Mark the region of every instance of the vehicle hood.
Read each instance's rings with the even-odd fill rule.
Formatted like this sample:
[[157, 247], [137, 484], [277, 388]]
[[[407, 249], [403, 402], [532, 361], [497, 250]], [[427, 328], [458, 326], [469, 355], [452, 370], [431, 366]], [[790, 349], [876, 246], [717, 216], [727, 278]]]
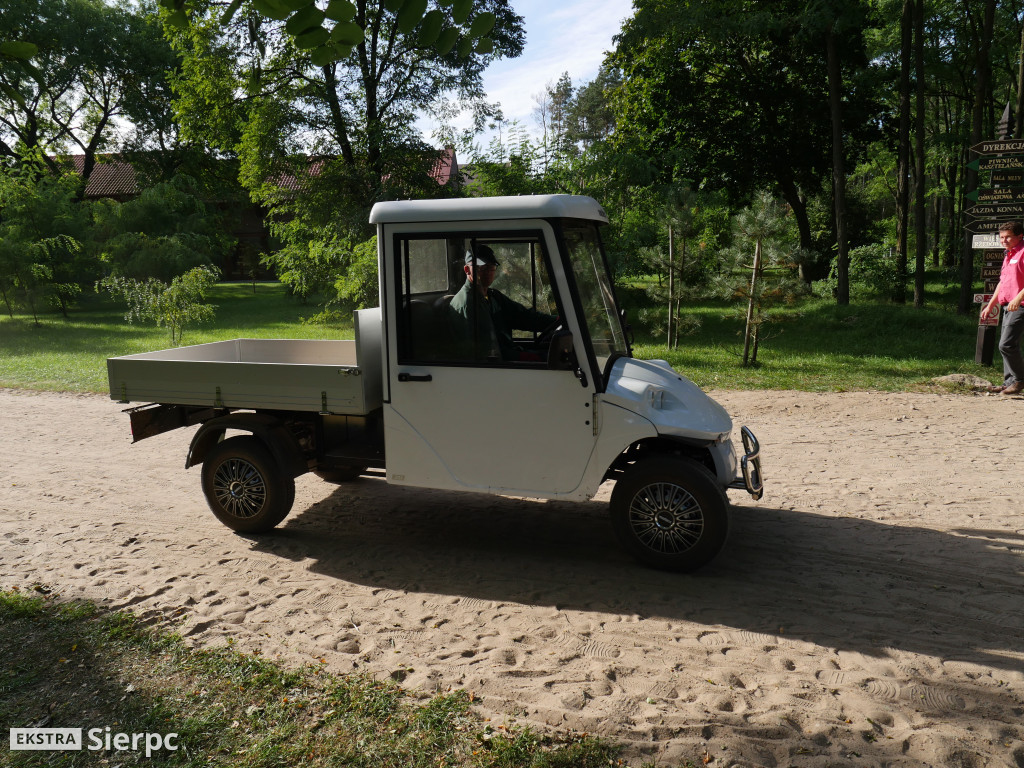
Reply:
[[701, 390], [696, 384], [677, 372], [664, 360], [639, 360], [631, 358], [620, 358], [613, 363], [604, 400], [643, 416], [654, 424], [660, 434], [702, 441], [715, 441], [728, 438], [732, 429], [732, 420], [724, 408]]

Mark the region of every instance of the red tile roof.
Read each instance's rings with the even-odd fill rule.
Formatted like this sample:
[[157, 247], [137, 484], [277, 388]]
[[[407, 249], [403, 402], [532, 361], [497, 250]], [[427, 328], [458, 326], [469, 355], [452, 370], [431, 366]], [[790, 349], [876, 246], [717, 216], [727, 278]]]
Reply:
[[[86, 186], [85, 197], [93, 199], [106, 197], [115, 198], [124, 198], [131, 197], [139, 193], [135, 170], [129, 162], [114, 155], [99, 155]], [[450, 184], [459, 179], [459, 166], [453, 147], [446, 147], [429, 174], [442, 186]], [[284, 190], [295, 191], [299, 189], [300, 182], [295, 174], [284, 174], [275, 181]], [[315, 177], [320, 173], [329, 159], [321, 157], [311, 160], [307, 170], [308, 174]], [[84, 167], [84, 155], [71, 155], [65, 158], [71, 163], [76, 173], [82, 174]]]
[[[96, 162], [86, 186], [85, 197], [94, 199], [106, 197], [119, 198], [132, 197], [140, 192], [136, 177], [136, 171], [130, 163], [115, 156], [102, 155], [96, 157]], [[84, 169], [85, 155], [72, 155], [64, 159], [70, 161], [76, 173], [81, 175]]]
[[442, 186], [452, 183], [455, 180], [459, 179], [459, 165], [453, 147], [445, 147], [440, 158], [436, 162], [431, 172], [431, 176]]

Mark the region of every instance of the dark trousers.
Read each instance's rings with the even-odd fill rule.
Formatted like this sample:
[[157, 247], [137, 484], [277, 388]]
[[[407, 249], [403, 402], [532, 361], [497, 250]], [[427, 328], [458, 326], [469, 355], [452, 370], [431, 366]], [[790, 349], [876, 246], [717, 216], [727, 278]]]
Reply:
[[1024, 357], [1021, 350], [1021, 340], [1024, 335], [1024, 307], [1013, 312], [1004, 309], [999, 346], [999, 350], [1003, 358], [1004, 376], [1004, 384], [1008, 385], [1016, 381], [1024, 383]]

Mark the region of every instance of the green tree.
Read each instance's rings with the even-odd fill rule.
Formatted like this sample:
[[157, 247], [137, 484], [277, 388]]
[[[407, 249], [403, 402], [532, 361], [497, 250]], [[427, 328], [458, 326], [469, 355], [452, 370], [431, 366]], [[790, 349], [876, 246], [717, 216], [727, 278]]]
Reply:
[[220, 219], [202, 202], [197, 182], [189, 176], [179, 175], [166, 182], [161, 182], [142, 190], [139, 196], [122, 203], [106, 200], [96, 205], [96, 221], [102, 237], [101, 259], [112, 274], [135, 279], [155, 278], [166, 282], [197, 266], [221, 264], [234, 242], [221, 225]]
[[[212, 148], [238, 156], [239, 178], [254, 200], [268, 208], [271, 232], [285, 245], [283, 255], [266, 259], [283, 267], [298, 295], [308, 295], [322, 285], [321, 268], [339, 253], [352, 253], [350, 244], [364, 242], [371, 234], [367, 221], [370, 207], [377, 200], [452, 194], [431, 175], [440, 153], [424, 144], [414, 126], [418, 114], [444, 108], [450, 96], [482, 120], [494, 108], [485, 101], [481, 74], [492, 58], [520, 55], [524, 38], [522, 20], [505, 0], [441, 2], [429, 12], [416, 11], [423, 2], [400, 3], [389, 0], [332, 1], [326, 12], [306, 1], [278, 20], [267, 10], [274, 2], [242, 2], [226, 24], [222, 4], [205, 0], [190, 6], [189, 24], [171, 30], [172, 42], [182, 57], [182, 71], [175, 77], [176, 109], [186, 140], [207, 141]], [[319, 39], [326, 33], [334, 52], [320, 53], [319, 45], [306, 46], [308, 33]], [[295, 32], [313, 18], [324, 32]]]
[[[353, 44], [344, 58], [325, 62], [296, 44], [288, 31], [297, 27], [266, 19], [249, 4], [243, 4], [229, 25], [221, 26], [221, 8], [216, 2], [197, 3], [189, 27], [173, 32], [173, 42], [184, 58], [182, 73], [175, 81], [178, 113], [188, 137], [207, 139], [216, 149], [239, 154], [241, 181], [259, 201], [276, 208], [298, 198], [306, 209], [311, 199], [317, 212], [330, 214], [317, 223], [337, 222], [343, 209], [345, 229], [365, 228], [365, 214], [375, 200], [440, 192], [429, 173], [438, 156], [419, 140], [414, 124], [417, 115], [438, 106], [449, 93], [483, 119], [490, 108], [483, 97], [482, 72], [492, 58], [519, 55], [523, 44], [522, 20], [504, 0], [482, 0], [474, 20], [458, 15], [471, 31], [478, 17], [493, 24], [486, 45], [475, 44], [466, 31], [458, 43], [441, 51], [433, 27], [457, 9], [438, 7], [411, 23], [404, 12], [408, 2], [396, 14], [392, 0], [358, 0], [351, 22], [337, 21], [331, 30], [349, 30]], [[307, 2], [305, 10], [311, 18], [323, 15]], [[364, 30], [357, 34], [344, 25], [351, 23]], [[282, 182], [288, 182], [287, 193], [282, 196]]]
[[262, 256], [261, 262], [276, 273], [279, 280], [304, 304], [312, 297], [325, 291], [333, 284], [335, 277], [345, 270], [345, 255], [348, 249], [348, 240], [342, 235], [325, 228], [311, 228], [301, 219], [293, 219], [281, 226], [287, 226], [288, 230], [283, 247]]
[[[814, 248], [807, 210], [808, 198], [832, 172], [832, 132], [826, 46], [808, 31], [806, 3], [788, 0], [754, 3], [720, 0], [700, 2], [669, 2], [665, 0], [638, 0], [634, 14], [620, 34], [610, 63], [622, 69], [623, 84], [614, 97], [616, 127], [613, 140], [618, 146], [648, 158], [658, 168], [659, 183], [691, 177], [698, 189], [724, 189], [734, 204], [740, 204], [766, 185], [777, 188], [791, 209], [805, 250]], [[858, 87], [845, 93], [843, 116], [844, 153], [856, 156], [874, 127], [871, 82], [857, 80]], [[851, 56], [841, 63], [846, 77], [860, 62]]]
[[653, 330], [655, 335], [665, 334], [668, 348], [677, 348], [680, 335], [692, 331], [700, 324], [681, 313], [683, 302], [707, 287], [707, 261], [710, 254], [717, 251], [715, 247], [723, 228], [723, 214], [728, 214], [720, 194], [697, 194], [689, 185], [682, 183], [660, 191], [663, 202], [656, 215], [663, 229], [664, 242], [640, 249], [644, 273], [657, 277], [646, 286], [646, 292], [655, 306], [666, 309], [664, 328], [655, 326]]
[[138, 321], [153, 320], [158, 327], [165, 326], [171, 331], [171, 345], [180, 345], [185, 327], [212, 320], [215, 315], [216, 306], [204, 303], [208, 290], [218, 281], [219, 271], [207, 266], [194, 268], [172, 279], [169, 285], [154, 278], [143, 280], [118, 276], [108, 276], [97, 283], [97, 290], [104, 290], [129, 305], [124, 319], [130, 323]]
[[545, 163], [546, 152], [543, 144], [535, 141], [526, 127], [514, 120], [510, 126], [504, 126], [502, 131], [492, 136], [485, 151], [475, 143], [467, 142], [461, 150], [469, 160], [464, 169], [471, 179], [466, 191], [475, 196], [525, 195], [555, 192], [551, 170]]
[[745, 305], [745, 318], [742, 366], [755, 365], [760, 345], [764, 340], [763, 327], [770, 319], [770, 308], [791, 303], [805, 289], [797, 275], [796, 248], [785, 209], [770, 193], [762, 192], [757, 195], [753, 204], [736, 215], [733, 221], [734, 247], [725, 253], [730, 262], [718, 282], [724, 295]]
[[38, 156], [56, 173], [56, 153], [77, 152], [85, 156], [82, 178], [88, 181], [99, 153], [119, 148], [118, 121], [141, 119], [152, 108], [154, 84], [164, 80], [173, 57], [151, 12], [133, 4], [111, 4], [98, 0], [7, 0], [0, 18], [0, 40], [13, 39], [35, 46], [31, 66], [0, 56], [0, 156], [17, 161], [25, 151], [39, 150]]
[[50, 302], [66, 316], [84, 284], [91, 284], [99, 272], [98, 263], [92, 250], [83, 246], [91, 236], [87, 209], [74, 201], [81, 182], [74, 174], [55, 176], [39, 173], [39, 160], [30, 160], [16, 166], [0, 169], [0, 292], [9, 314], [13, 314], [13, 305], [17, 302], [24, 304], [38, 322], [38, 313], [43, 303]]
[[594, 80], [582, 84], [576, 88], [574, 97], [568, 108], [567, 139], [582, 151], [586, 151], [600, 141], [607, 140], [615, 131], [615, 116], [611, 101], [612, 95], [622, 84], [621, 72], [605, 62], [600, 68]]

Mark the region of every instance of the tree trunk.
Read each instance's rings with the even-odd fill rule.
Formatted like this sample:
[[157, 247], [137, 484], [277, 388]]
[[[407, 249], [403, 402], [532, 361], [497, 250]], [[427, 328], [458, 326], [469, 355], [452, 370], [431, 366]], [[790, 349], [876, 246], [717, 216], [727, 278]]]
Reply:
[[914, 207], [915, 237], [915, 254], [914, 307], [921, 308], [924, 304], [925, 265], [928, 242], [926, 222], [925, 177], [925, 91], [924, 46], [924, 0], [916, 0], [914, 11], [914, 23], [915, 39], [913, 45], [916, 76], [915, 91], [916, 110], [915, 119], [915, 184]]
[[681, 243], [681, 247], [678, 267], [676, 270], [677, 277], [675, 295], [672, 303], [674, 336], [673, 334], [672, 349], [676, 349], [678, 345], [679, 330], [680, 326], [681, 290], [686, 258], [686, 242], [684, 238]]
[[[812, 245], [812, 238], [806, 202], [791, 177], [778, 179], [781, 193], [792, 211], [796, 221], [801, 248], [810, 250]], [[799, 268], [801, 279], [806, 283], [811, 283], [811, 277], [806, 271], [805, 267], [802, 263]]]
[[669, 224], [668, 231], [668, 310], [667, 333], [667, 342], [669, 350], [674, 347], [674, 309], [675, 287], [674, 241], [672, 224]]
[[748, 304], [744, 337], [744, 345], [742, 365], [746, 367], [750, 362], [751, 343], [755, 333], [754, 319], [756, 298], [761, 269], [762, 249], [762, 241], [758, 239], [755, 245], [755, 252], [752, 273], [750, 294]]
[[13, 312], [11, 301], [7, 293], [6, 289], [2, 286], [0, 286], [0, 293], [7, 308], [10, 317], [13, 318], [14, 317]]
[[834, 26], [829, 29], [826, 39], [829, 97], [832, 128], [833, 195], [836, 231], [837, 252], [837, 289], [836, 300], [839, 305], [848, 305], [850, 301], [848, 242], [847, 237], [844, 147], [841, 104], [842, 98], [842, 79], [840, 59]]
[[[986, 106], [989, 102], [991, 87], [991, 69], [990, 52], [993, 35], [996, 0], [985, 0], [983, 21], [977, 48], [976, 71], [972, 116], [971, 146], [983, 140]], [[958, 313], [967, 314], [972, 312], [974, 281], [974, 261], [973, 252], [965, 238], [960, 274], [960, 294], [958, 304]], [[969, 191], [977, 188], [978, 180], [978, 172], [968, 168], [966, 174], [965, 189]]]
[[897, 187], [896, 212], [897, 234], [896, 280], [893, 300], [899, 303], [905, 303], [907, 274], [908, 251], [909, 193], [910, 159], [911, 77], [910, 78], [913, 37], [913, 20], [914, 0], [904, 0], [900, 25], [901, 38], [900, 49], [899, 110], [899, 122], [897, 142]]

